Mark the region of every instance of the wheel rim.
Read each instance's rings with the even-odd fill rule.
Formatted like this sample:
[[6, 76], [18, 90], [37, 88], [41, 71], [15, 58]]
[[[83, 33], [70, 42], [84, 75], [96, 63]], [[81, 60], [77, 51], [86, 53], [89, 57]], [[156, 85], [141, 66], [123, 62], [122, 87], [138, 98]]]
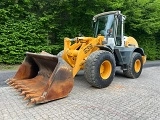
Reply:
[[100, 69], [100, 75], [105, 81], [108, 77], [109, 78], [110, 75], [112, 70], [112, 66], [110, 62], [111, 61], [106, 60], [101, 64]]
[[136, 73], [138, 73], [140, 71], [141, 67], [141, 62], [138, 58], [135, 62], [134, 67]]

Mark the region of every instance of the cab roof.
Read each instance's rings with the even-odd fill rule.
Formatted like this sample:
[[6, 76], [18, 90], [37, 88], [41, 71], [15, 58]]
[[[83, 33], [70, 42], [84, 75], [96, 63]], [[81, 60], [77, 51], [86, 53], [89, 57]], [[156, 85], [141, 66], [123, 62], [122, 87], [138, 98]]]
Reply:
[[110, 12], [106, 12], [100, 13], [98, 14], [93, 17], [93, 21], [96, 21], [98, 17], [107, 15], [112, 14], [121, 14], [121, 11], [108, 11]]

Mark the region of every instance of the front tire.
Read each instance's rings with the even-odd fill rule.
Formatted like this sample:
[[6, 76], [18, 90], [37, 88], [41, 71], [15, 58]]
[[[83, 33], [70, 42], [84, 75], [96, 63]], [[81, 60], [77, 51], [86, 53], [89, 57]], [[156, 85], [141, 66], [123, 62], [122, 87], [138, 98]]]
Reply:
[[128, 69], [123, 71], [123, 74], [127, 77], [132, 78], [135, 79], [133, 78], [138, 78], [140, 75], [142, 71], [143, 64], [142, 59], [142, 57], [140, 53], [134, 52], [132, 55], [130, 62], [128, 66]]
[[92, 55], [88, 56], [87, 60], [85, 64], [84, 71], [84, 75], [87, 81], [93, 86], [98, 88], [102, 88], [106, 87], [110, 85], [115, 75], [115, 67], [116, 69], [115, 63], [115, 59], [112, 53], [108, 52], [109, 51], [100, 50], [98, 51], [96, 51], [90, 54]]

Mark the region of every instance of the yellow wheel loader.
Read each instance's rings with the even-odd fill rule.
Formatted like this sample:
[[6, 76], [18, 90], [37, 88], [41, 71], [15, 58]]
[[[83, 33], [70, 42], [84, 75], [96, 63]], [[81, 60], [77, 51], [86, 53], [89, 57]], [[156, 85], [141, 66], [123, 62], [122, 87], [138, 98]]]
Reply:
[[84, 70], [84, 75], [87, 81], [93, 86], [99, 88], [103, 88], [109, 86], [114, 78], [116, 69], [116, 66], [120, 66], [121, 69], [126, 77], [133, 78], [138, 78], [141, 73], [143, 65], [146, 61], [146, 57], [144, 52], [142, 48], [139, 48], [137, 41], [132, 37], [124, 36], [123, 25], [124, 21], [126, 17], [122, 15], [120, 11], [111, 11], [109, 12], [105, 12], [94, 16], [93, 19], [94, 37], [75, 37], [74, 39], [66, 38], [64, 40], [64, 50], [55, 56], [45, 52], [37, 53], [33, 53], [27, 52], [26, 57], [13, 78], [8, 79], [8, 84], [16, 89], [22, 93], [20, 94], [25, 96], [24, 100], [25, 99], [29, 99], [29, 103], [34, 104], [43, 103], [54, 100], [66, 97], [72, 89], [74, 82], [74, 78], [80, 70]]

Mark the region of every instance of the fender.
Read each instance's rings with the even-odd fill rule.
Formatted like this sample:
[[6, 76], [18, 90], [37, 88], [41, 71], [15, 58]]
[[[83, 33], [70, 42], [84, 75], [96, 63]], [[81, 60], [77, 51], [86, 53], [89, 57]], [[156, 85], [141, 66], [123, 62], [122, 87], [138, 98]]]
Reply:
[[113, 55], [113, 51], [110, 47], [102, 45], [97, 45], [95, 46], [101, 49], [99, 50], [105, 50], [111, 52]]
[[[120, 47], [115, 47], [115, 51], [114, 49], [116, 56], [120, 56], [116, 59], [119, 59], [116, 61], [120, 61], [116, 63], [119, 65], [123, 65], [124, 64], [129, 65], [130, 61], [132, 57], [133, 52], [136, 52], [141, 54], [142, 55], [143, 65], [145, 63], [146, 59], [146, 54], [145, 56], [144, 52], [142, 48], [128, 47], [118, 48]], [[122, 58], [124, 56], [126, 57], [124, 57], [122, 61]]]
[[142, 48], [135, 48], [133, 52], [137, 52], [141, 54], [143, 56], [145, 56], [144, 51]]

